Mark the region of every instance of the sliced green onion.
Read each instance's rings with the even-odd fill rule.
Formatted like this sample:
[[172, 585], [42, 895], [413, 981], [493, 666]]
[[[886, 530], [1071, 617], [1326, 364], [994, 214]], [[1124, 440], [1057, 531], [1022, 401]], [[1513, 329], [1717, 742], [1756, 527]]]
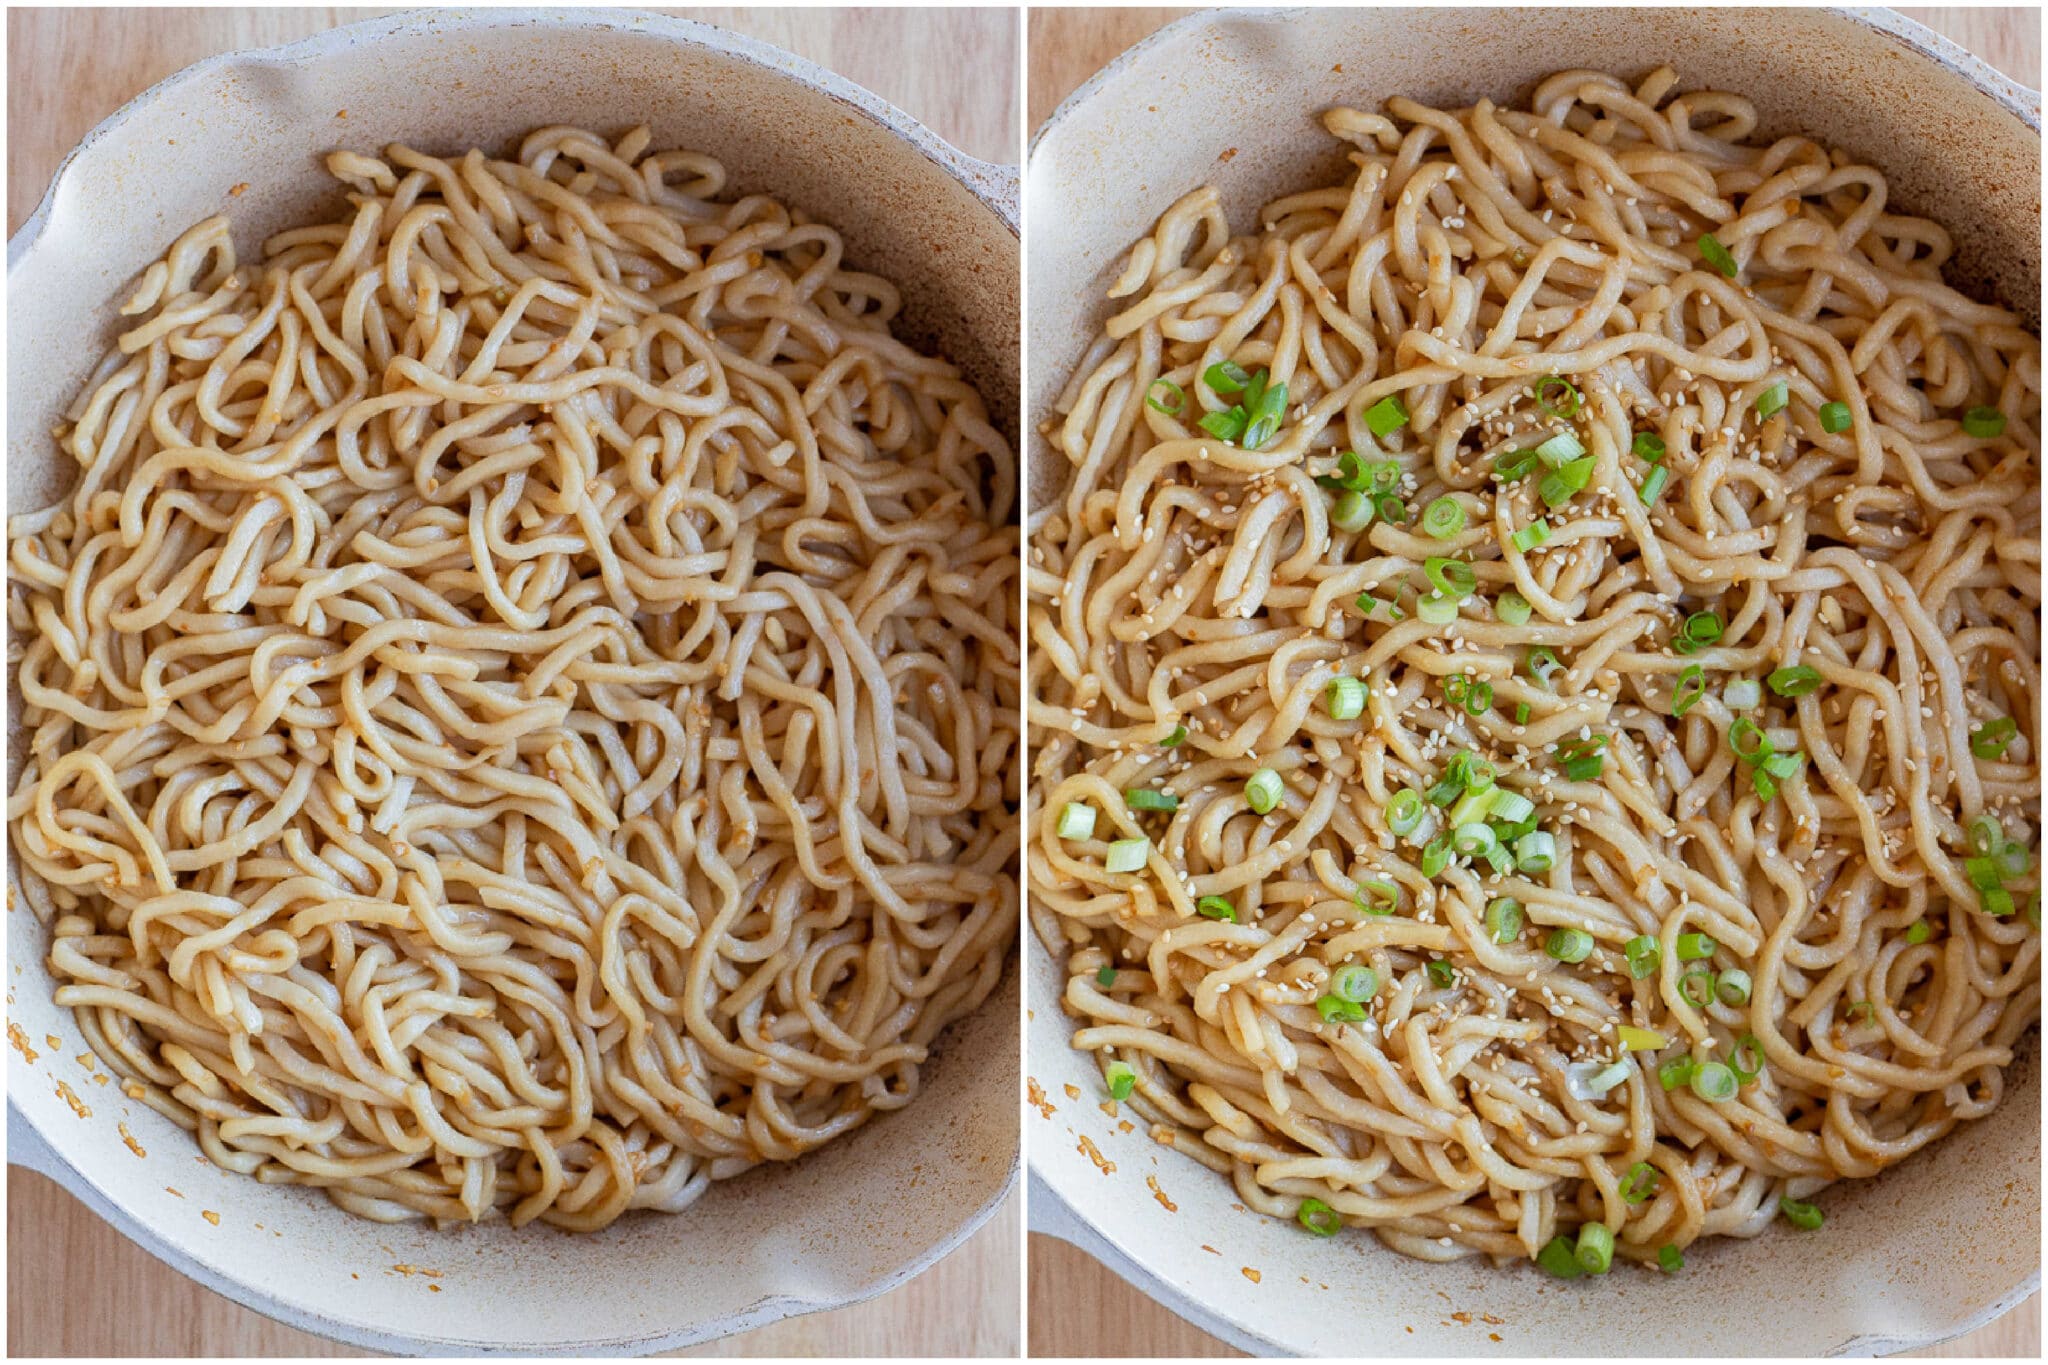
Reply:
[[1653, 506], [1660, 496], [1667, 484], [1669, 476], [1669, 470], [1667, 466], [1659, 465], [1652, 468], [1637, 491], [1639, 503], [1646, 508]]
[[1444, 495], [1432, 501], [1425, 509], [1420, 523], [1423, 530], [1433, 538], [1448, 539], [1464, 529], [1467, 519], [1465, 510], [1455, 497]]
[[1476, 573], [1472, 565], [1462, 560], [1445, 557], [1429, 557], [1424, 560], [1425, 575], [1437, 593], [1458, 602], [1472, 595], [1476, 589]]
[[1549, 472], [1538, 483], [1538, 494], [1545, 504], [1554, 508], [1562, 505], [1588, 486], [1597, 465], [1597, 457], [1587, 456], [1569, 462]]
[[1406, 836], [1419, 826], [1426, 812], [1423, 796], [1412, 788], [1404, 788], [1388, 800], [1384, 813], [1390, 831], [1397, 836]]
[[1765, 1059], [1760, 1042], [1753, 1033], [1746, 1033], [1736, 1043], [1730, 1052], [1728, 1064], [1742, 1083], [1746, 1084], [1756, 1079], [1764, 1071]]
[[2017, 734], [2017, 723], [2012, 717], [2001, 716], [1971, 729], [1969, 737], [1971, 752], [1979, 759], [1994, 760], [2001, 757], [2005, 748]]
[[1551, 689], [1550, 675], [1563, 669], [1563, 664], [1553, 650], [1546, 646], [1531, 646], [1526, 656], [1526, 667], [1533, 678], [1547, 690]]
[[1623, 945], [1623, 951], [1628, 963], [1632, 980], [1644, 980], [1656, 974], [1661, 958], [1661, 945], [1653, 935], [1643, 934], [1630, 939]]
[[2005, 831], [2001, 820], [1994, 812], [1983, 811], [1969, 821], [1966, 830], [1972, 852], [1982, 856], [1994, 856], [2005, 844]]
[[1350, 677], [1337, 677], [1328, 682], [1325, 691], [1325, 708], [1331, 718], [1340, 721], [1354, 719], [1362, 714], [1366, 703], [1367, 691], [1364, 683], [1358, 679]]
[[1647, 1202], [1657, 1191], [1660, 1181], [1660, 1174], [1655, 1167], [1646, 1162], [1638, 1162], [1631, 1167], [1620, 1187], [1619, 1193], [1626, 1202], [1633, 1205]]
[[1761, 703], [1762, 695], [1761, 685], [1754, 679], [1743, 678], [1730, 681], [1723, 690], [1723, 702], [1732, 710], [1742, 710], [1753, 709]]
[[1318, 1236], [1329, 1237], [1336, 1235], [1342, 1228], [1341, 1216], [1324, 1201], [1310, 1197], [1302, 1200], [1297, 1213], [1297, 1219], [1302, 1226]]
[[1448, 864], [1452, 850], [1451, 835], [1443, 835], [1428, 843], [1418, 861], [1418, 868], [1425, 877], [1436, 877]]
[[1364, 420], [1375, 437], [1383, 439], [1407, 424], [1411, 418], [1399, 394], [1391, 394], [1382, 398], [1365, 411]]
[[1498, 839], [1491, 826], [1478, 822], [1472, 822], [1455, 827], [1452, 836], [1453, 848], [1458, 855], [1470, 858], [1487, 858], [1498, 845]]
[[1532, 606], [1524, 596], [1515, 590], [1507, 590], [1502, 593], [1495, 603], [1495, 611], [1500, 620], [1511, 626], [1520, 626], [1526, 624], [1533, 614]]
[[1751, 997], [1753, 982], [1751, 975], [1744, 969], [1732, 968], [1719, 974], [1716, 981], [1715, 993], [1721, 1003], [1732, 1007], [1746, 1004]]
[[1132, 873], [1144, 869], [1149, 861], [1150, 847], [1149, 839], [1142, 837], [1115, 841], [1108, 844], [1105, 857], [1105, 870], [1110, 873]]
[[1710, 232], [1698, 238], [1698, 247], [1704, 260], [1727, 278], [1734, 278], [1738, 272], [1737, 263], [1726, 247]]
[[1279, 805], [1284, 793], [1284, 784], [1279, 774], [1271, 768], [1262, 767], [1254, 772], [1247, 780], [1244, 787], [1245, 796], [1250, 807], [1255, 813], [1262, 815], [1268, 814]]
[[1416, 605], [1416, 614], [1420, 620], [1431, 625], [1446, 625], [1457, 619], [1459, 613], [1458, 600], [1439, 593], [1433, 593], [1419, 599]]
[[1552, 930], [1545, 940], [1544, 950], [1547, 955], [1560, 962], [1574, 964], [1584, 961], [1593, 951], [1594, 941], [1591, 935], [1583, 930], [1570, 927], [1560, 927]]
[[1116, 967], [1109, 965], [1105, 965], [1098, 969], [1095, 978], [1098, 987], [1108, 988], [1114, 984], [1117, 974]]
[[1674, 717], [1682, 717], [1686, 711], [1703, 698], [1706, 690], [1704, 671], [1700, 664], [1689, 665], [1680, 672], [1673, 694], [1671, 713]]
[[1575, 1249], [1575, 1259], [1586, 1274], [1595, 1276], [1607, 1274], [1611, 1268], [1614, 1250], [1614, 1238], [1612, 1230], [1602, 1223], [1588, 1223], [1581, 1227]]
[[2025, 877], [2032, 869], [2032, 854], [2024, 845], [2014, 842], [2004, 845], [1995, 856], [2001, 871], [2009, 878]]
[[1250, 375], [1234, 362], [1227, 360], [1211, 366], [1204, 372], [1204, 383], [1219, 396], [1233, 396], [1239, 394], [1250, 381]]
[[1256, 451], [1269, 441], [1277, 431], [1285, 411], [1288, 394], [1287, 384], [1275, 383], [1258, 390], [1256, 398], [1247, 390], [1248, 417], [1244, 442], [1245, 447]]
[[1533, 448], [1533, 454], [1546, 466], [1556, 469], [1584, 455], [1585, 447], [1571, 432], [1560, 432], [1551, 436]]
[[1711, 958], [1719, 946], [1712, 937], [1703, 933], [1692, 932], [1680, 935], [1676, 941], [1675, 950], [1677, 959], [1681, 961], [1693, 961]]
[[1501, 482], [1513, 482], [1532, 472], [1537, 462], [1534, 450], [1524, 450], [1504, 453], [1496, 457], [1493, 468], [1494, 477]]
[[1176, 747], [1186, 740], [1189, 732], [1184, 724], [1176, 724], [1173, 730], [1160, 743], [1161, 747], [1171, 748]]
[[1169, 792], [1147, 789], [1130, 789], [1125, 792], [1126, 807], [1135, 812], [1168, 812], [1176, 810], [1181, 802], [1179, 796]]
[[1354, 450], [1346, 450], [1339, 453], [1336, 480], [1342, 488], [1363, 493], [1369, 491], [1372, 479], [1371, 467]]
[[1833, 434], [1846, 430], [1852, 425], [1853, 419], [1852, 410], [1848, 404], [1836, 400], [1822, 405], [1819, 410], [1819, 417], [1822, 428], [1825, 432]]
[[1197, 913], [1202, 917], [1230, 923], [1240, 922], [1238, 913], [1235, 906], [1228, 898], [1218, 895], [1208, 895], [1200, 898], [1196, 904]]
[[[1367, 915], [1382, 916], [1391, 915], [1398, 906], [1400, 891], [1396, 884], [1385, 879], [1369, 878], [1358, 881], [1359, 891], [1353, 895], [1353, 904]], [[1368, 899], [1367, 892], [1372, 893]]]
[[1752, 718], [1745, 716], [1737, 718], [1731, 727], [1728, 736], [1730, 746], [1739, 758], [1751, 762], [1759, 761], [1774, 751], [1769, 739]]
[[1528, 722], [1530, 715], [1530, 705], [1526, 702], [1518, 702], [1514, 715], [1516, 726], [1525, 726]]
[[1659, 1065], [1657, 1074], [1662, 1088], [1668, 1092], [1688, 1084], [1697, 1066], [1690, 1056], [1681, 1055], [1666, 1060]]
[[1330, 982], [1330, 993], [1347, 1002], [1360, 1003], [1371, 1000], [1376, 994], [1380, 984], [1377, 972], [1372, 968], [1357, 964], [1349, 964], [1338, 969], [1332, 976]]
[[1550, 870], [1556, 860], [1555, 837], [1546, 831], [1536, 831], [1522, 836], [1514, 845], [1514, 854], [1518, 867], [1531, 872], [1540, 873]]
[[1393, 459], [1365, 463], [1364, 467], [1370, 476], [1371, 490], [1376, 493], [1385, 493], [1396, 489], [1401, 481], [1402, 473], [1400, 463]]
[[1658, 1263], [1662, 1271], [1667, 1274], [1675, 1274], [1684, 1267], [1684, 1258], [1678, 1247], [1673, 1244], [1667, 1244], [1659, 1248], [1657, 1257]]
[[1427, 973], [1433, 985], [1441, 989], [1447, 989], [1455, 985], [1456, 973], [1451, 963], [1442, 959], [1433, 959], [1427, 965]]
[[1371, 499], [1361, 492], [1346, 490], [1337, 495], [1332, 504], [1329, 520], [1337, 529], [1349, 533], [1355, 533], [1365, 530], [1372, 522], [1376, 507]]
[[1484, 923], [1489, 939], [1497, 945], [1504, 945], [1513, 941], [1520, 936], [1524, 922], [1523, 910], [1519, 902], [1513, 898], [1501, 897], [1493, 900], [1487, 905], [1484, 916]]
[[[1147, 388], [1146, 404], [1165, 415], [1178, 416], [1185, 410], [1186, 394], [1175, 382], [1162, 378], [1156, 380]], [[1169, 401], [1162, 401], [1162, 396]]]
[[1793, 1200], [1788, 1196], [1782, 1196], [1779, 1201], [1779, 1209], [1790, 1223], [1803, 1230], [1816, 1230], [1823, 1225], [1824, 1219], [1822, 1211], [1812, 1203]]
[[1565, 1235], [1554, 1236], [1541, 1250], [1536, 1257], [1537, 1265], [1552, 1276], [1568, 1280], [1580, 1277], [1584, 1272], [1577, 1259], [1574, 1244]]
[[1495, 787], [1489, 811], [1490, 817], [1504, 824], [1513, 825], [1529, 817], [1535, 809], [1533, 801], [1520, 793], [1501, 787]]
[[1604, 733], [1585, 739], [1574, 739], [1559, 744], [1553, 751], [1568, 781], [1592, 781], [1602, 774], [1604, 763], [1603, 752], [1609, 739]]
[[1352, 1023], [1363, 1022], [1367, 1016], [1362, 1004], [1344, 999], [1334, 994], [1327, 994], [1316, 1000], [1316, 1010], [1325, 1023], [1347, 1022]]
[[1811, 693], [1821, 685], [1822, 676], [1817, 669], [1804, 665], [1793, 665], [1774, 670], [1765, 678], [1773, 692], [1782, 697], [1795, 698]]
[[1667, 452], [1666, 442], [1659, 435], [1649, 432], [1639, 432], [1634, 435], [1631, 448], [1634, 455], [1652, 464], [1660, 463], [1665, 457]]
[[1512, 534], [1511, 541], [1517, 551], [1526, 554], [1530, 553], [1546, 544], [1549, 538], [1550, 530], [1547, 522], [1539, 520], [1518, 529]]
[[1723, 1103], [1735, 1096], [1740, 1087], [1736, 1076], [1732, 1069], [1720, 1062], [1707, 1062], [1696, 1067], [1687, 1084], [1696, 1096], [1711, 1103]]
[[2015, 909], [2015, 902], [2010, 891], [2002, 887], [1983, 889], [1979, 891], [1979, 908], [1981, 912], [1993, 917], [2004, 917], [2012, 914]]
[[1538, 380], [1532, 392], [1538, 408], [1551, 417], [1568, 420], [1577, 416], [1582, 406], [1582, 396], [1570, 380], [1558, 375], [1547, 375]]
[[1759, 418], [1767, 418], [1783, 410], [1789, 404], [1789, 390], [1787, 381], [1781, 379], [1775, 382], [1758, 395], [1754, 405]]
[[1121, 1061], [1110, 1062], [1105, 1072], [1110, 1097], [1117, 1101], [1127, 1100], [1135, 1089], [1136, 1077], [1135, 1070], [1129, 1065]]
[[1720, 641], [1724, 633], [1724, 625], [1717, 613], [1710, 610], [1690, 614], [1685, 618], [1682, 628], [1683, 636], [1699, 647]]
[[1086, 839], [1092, 836], [1096, 820], [1096, 810], [1091, 806], [1080, 803], [1068, 803], [1063, 808], [1057, 822], [1056, 833], [1062, 840], [1075, 840]]
[[1982, 890], [2002, 885], [2003, 875], [1995, 856], [1987, 854], [1969, 856], [1963, 860], [1964, 870], [1973, 887]]
[[1696, 965], [1682, 974], [1678, 983], [1678, 992], [1682, 1000], [1696, 1009], [1705, 1009], [1712, 1003], [1715, 995], [1716, 975], [1710, 966]]
[[1662, 1033], [1629, 1025], [1620, 1025], [1617, 1029], [1617, 1036], [1624, 1054], [1640, 1051], [1656, 1051], [1668, 1045], [1670, 1040]]
[[1409, 518], [1408, 508], [1396, 492], [1383, 492], [1376, 496], [1375, 503], [1377, 512], [1381, 520], [1396, 525], [1406, 524]]
[[1208, 412], [1198, 420], [1198, 425], [1204, 430], [1221, 440], [1235, 443], [1244, 434], [1248, 420], [1243, 407], [1235, 407], [1225, 410]]
[[2006, 424], [2005, 415], [1998, 409], [1993, 407], [1977, 406], [1967, 410], [1962, 420], [1962, 426], [1966, 434], [1977, 439], [1992, 439], [2002, 434]]

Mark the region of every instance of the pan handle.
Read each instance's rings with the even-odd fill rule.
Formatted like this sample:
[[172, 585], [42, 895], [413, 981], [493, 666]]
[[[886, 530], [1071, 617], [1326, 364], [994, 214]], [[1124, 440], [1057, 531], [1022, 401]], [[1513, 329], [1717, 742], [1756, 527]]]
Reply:
[[10, 1099], [7, 1114], [7, 1164], [32, 1170], [70, 1189], [69, 1168], [47, 1143], [39, 1132]]
[[966, 155], [942, 139], [934, 138], [934, 145], [924, 149], [959, 179], [985, 204], [995, 211], [1012, 233], [1021, 233], [1021, 170], [1018, 166], [988, 162]]
[[1029, 1231], [1054, 1237], [1083, 1251], [1107, 1265], [1119, 1266], [1123, 1259], [1118, 1251], [1084, 1220], [1033, 1169], [1029, 1179], [1027, 1208]]

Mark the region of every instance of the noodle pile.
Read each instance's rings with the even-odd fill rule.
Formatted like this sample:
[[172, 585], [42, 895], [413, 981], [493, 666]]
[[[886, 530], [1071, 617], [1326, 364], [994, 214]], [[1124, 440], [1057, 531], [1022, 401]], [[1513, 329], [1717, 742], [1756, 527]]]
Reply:
[[[1635, 84], [1580, 70], [1543, 81], [1528, 108], [1332, 110], [1324, 126], [1353, 148], [1354, 177], [1269, 203], [1254, 235], [1233, 235], [1212, 188], [1184, 196], [1135, 247], [1111, 291], [1118, 304], [1042, 430], [1066, 466], [1032, 516], [1027, 615], [1033, 779], [1028, 884], [1035, 930], [1066, 966], [1074, 1036], [1155, 1137], [1231, 1178], [1245, 1205], [1326, 1235], [1354, 1226], [1417, 1258], [1534, 1258], [1565, 1275], [1623, 1258], [1671, 1267], [1694, 1239], [1817, 1220], [1808, 1197], [1834, 1181], [1870, 1177], [1999, 1104], [2017, 1041], [2039, 1016], [2039, 341], [2014, 317], [1942, 282], [1951, 239], [1933, 222], [1889, 213], [1881, 175], [1803, 137], [1754, 142], [1752, 105], [1728, 93], [1678, 93], [1668, 68]], [[1554, 842], [1487, 855], [1487, 777]], [[1286, 390], [1270, 440], [1230, 439], [1260, 385]], [[1547, 494], [1559, 437], [1586, 480]]]
[[191, 1129], [208, 1158], [264, 1181], [310, 1184], [364, 1216], [604, 1226], [631, 1208], [681, 1209], [717, 1179], [806, 1152], [914, 1098], [932, 1040], [995, 986], [1016, 927], [1017, 549], [1010, 449], [959, 372], [891, 337], [895, 287], [844, 267], [837, 233], [762, 195], [719, 202], [725, 172], [710, 158], [553, 126], [527, 136], [516, 160], [335, 153], [328, 168], [354, 191], [342, 217], [278, 234], [244, 267], [220, 218], [192, 228], [143, 278], [124, 331], [58, 433], [81, 473], [68, 501], [12, 522], [10, 617], [23, 711], [9, 818], [22, 894], [49, 927], [57, 994], [128, 1094]]

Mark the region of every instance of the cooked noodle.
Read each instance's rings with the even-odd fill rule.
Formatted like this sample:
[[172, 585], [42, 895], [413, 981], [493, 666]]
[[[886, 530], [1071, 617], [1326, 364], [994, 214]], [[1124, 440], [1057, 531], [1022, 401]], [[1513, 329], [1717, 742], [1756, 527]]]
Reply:
[[[1883, 176], [1803, 137], [1756, 141], [1752, 106], [1729, 93], [1683, 94], [1667, 69], [1636, 84], [1577, 70], [1543, 81], [1528, 108], [1332, 110], [1324, 125], [1355, 148], [1353, 178], [1276, 199], [1249, 237], [1232, 233], [1212, 188], [1184, 196], [1135, 247], [1110, 293], [1119, 302], [1043, 430], [1068, 467], [1033, 509], [1028, 615], [1033, 773], [1029, 886], [1035, 929], [1066, 964], [1075, 1035], [1158, 1138], [1231, 1178], [1245, 1205], [1328, 1233], [1348, 1224], [1420, 1258], [1585, 1256], [1596, 1222], [1636, 1261], [1713, 1234], [1752, 1236], [1831, 1181], [1872, 1176], [1999, 1103], [2018, 1040], [2038, 1017], [2039, 619], [2039, 341], [2014, 317], [1942, 282], [1951, 239], [1936, 223], [1888, 213]], [[1502, 872], [1483, 857], [1497, 830], [1478, 757], [1555, 842]], [[1270, 442], [1221, 440], [1196, 419], [1241, 406], [1264, 370], [1286, 399]], [[1556, 457], [1592, 460], [1586, 487], [1542, 498]], [[1345, 676], [1365, 683], [1364, 714], [1339, 720], [1328, 687]], [[1340, 498], [1399, 479], [1364, 530]], [[1449, 815], [1470, 795], [1468, 856], [1444, 855]], [[1258, 815], [1246, 787], [1261, 767], [1279, 777], [1278, 808]], [[1449, 796], [1408, 838], [1406, 789]], [[1637, 442], [1638, 432], [1663, 441], [1661, 491]], [[1435, 537], [1418, 520], [1446, 494], [1458, 502]], [[1173, 811], [1130, 808], [1134, 789], [1178, 797]], [[1703, 260], [1708, 233], [1732, 255], [1733, 277]], [[1520, 451], [1571, 435], [1519, 477]], [[1736, 1094], [1711, 1095], [1730, 1056]]]
[[271, 1182], [308, 1183], [369, 1218], [532, 1219], [595, 1230], [632, 1208], [681, 1209], [715, 1180], [808, 1151], [914, 1098], [932, 1040], [995, 986], [1016, 926], [1017, 549], [1010, 449], [956, 369], [891, 337], [895, 287], [844, 267], [837, 233], [760, 194], [719, 202], [725, 172], [710, 158], [553, 126], [527, 137], [517, 158], [333, 155], [353, 209], [270, 239], [260, 265], [238, 266], [225, 219], [194, 227], [143, 277], [126, 331], [71, 410], [62, 445], [82, 471], [69, 500], [11, 523], [11, 612], [25, 747], [9, 812], [21, 892], [49, 926], [57, 995], [128, 1094], [186, 1126], [217, 1164]]

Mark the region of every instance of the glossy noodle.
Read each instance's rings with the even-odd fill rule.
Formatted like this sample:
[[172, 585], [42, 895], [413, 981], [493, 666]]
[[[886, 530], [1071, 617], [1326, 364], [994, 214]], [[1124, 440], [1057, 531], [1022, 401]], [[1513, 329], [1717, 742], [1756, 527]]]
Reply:
[[2018, 318], [1943, 281], [1952, 242], [1937, 223], [1893, 212], [1880, 173], [1803, 137], [1757, 138], [1750, 104], [1655, 71], [1638, 84], [1579, 70], [1550, 77], [1524, 107], [1333, 109], [1322, 121], [1349, 149], [1352, 173], [1268, 203], [1249, 236], [1233, 231], [1210, 188], [1175, 202], [1115, 276], [1113, 310], [1042, 431], [1064, 466], [1032, 513], [1027, 622], [1034, 768], [1028, 886], [1037, 933], [1066, 963], [1075, 1046], [1094, 1052], [1139, 1128], [1230, 1178], [1246, 1206], [1328, 1236], [1363, 1228], [1412, 1257], [1528, 1259], [1569, 1276], [1628, 1260], [1673, 1266], [1695, 1239], [1817, 1223], [1831, 1182], [1872, 1177], [2000, 1103], [2017, 1047], [2039, 1014], [2040, 342]]
[[264, 1181], [312, 1184], [360, 1215], [603, 1227], [631, 1208], [681, 1209], [716, 1180], [806, 1152], [914, 1099], [933, 1040], [995, 986], [1016, 926], [1017, 548], [1010, 449], [956, 369], [891, 337], [897, 289], [845, 266], [835, 231], [763, 195], [731, 197], [712, 158], [553, 126], [527, 136], [515, 159], [335, 153], [328, 167], [351, 191], [340, 216], [273, 236], [258, 263], [238, 263], [225, 219], [200, 223], [143, 276], [124, 331], [57, 433], [79, 476], [67, 499], [11, 522], [11, 621], [19, 687], [12, 835], [20, 892], [48, 926], [57, 994], [127, 1095], [190, 1128], [208, 1158]]

